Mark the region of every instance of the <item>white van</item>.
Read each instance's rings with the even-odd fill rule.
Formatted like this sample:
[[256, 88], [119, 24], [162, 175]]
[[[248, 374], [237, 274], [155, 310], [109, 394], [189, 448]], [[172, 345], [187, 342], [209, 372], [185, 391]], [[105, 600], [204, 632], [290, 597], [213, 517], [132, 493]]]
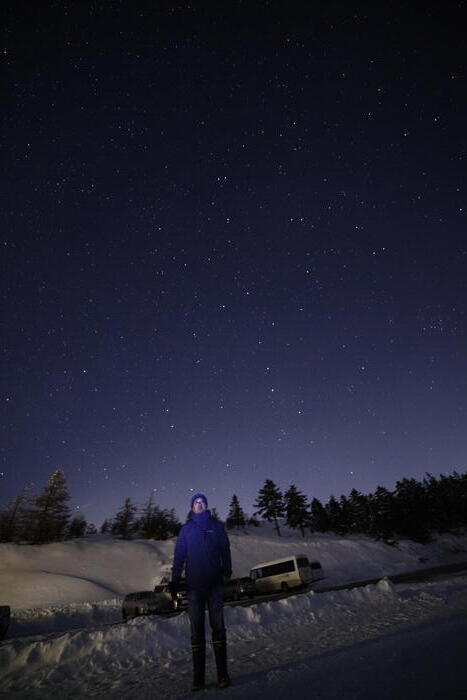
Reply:
[[297, 554], [299, 555], [292, 555], [271, 561], [259, 564], [252, 568], [250, 572], [250, 577], [254, 580], [258, 593], [267, 593], [281, 591], [285, 592], [290, 589], [309, 585], [313, 581], [323, 578], [322, 569], [320, 563], [316, 561], [310, 562], [305, 555]]

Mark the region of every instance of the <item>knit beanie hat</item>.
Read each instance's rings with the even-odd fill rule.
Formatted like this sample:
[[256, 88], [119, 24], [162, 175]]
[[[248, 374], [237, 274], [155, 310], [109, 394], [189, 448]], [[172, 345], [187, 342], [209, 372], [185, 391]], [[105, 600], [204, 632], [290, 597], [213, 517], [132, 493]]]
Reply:
[[193, 508], [194, 501], [199, 498], [203, 500], [207, 509], [208, 504], [207, 499], [205, 495], [201, 493], [197, 493], [193, 495], [191, 499], [191, 503], [190, 507]]

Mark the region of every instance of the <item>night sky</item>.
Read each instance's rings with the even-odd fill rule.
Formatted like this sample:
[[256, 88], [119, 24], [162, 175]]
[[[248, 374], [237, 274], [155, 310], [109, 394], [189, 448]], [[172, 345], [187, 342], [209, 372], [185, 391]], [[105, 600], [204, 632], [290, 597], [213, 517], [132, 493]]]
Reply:
[[127, 496], [140, 505], [154, 492], [156, 502], [185, 516], [192, 490], [202, 490], [223, 517], [234, 492], [248, 514], [264, 479], [271, 478], [284, 490], [293, 482], [311, 498], [395, 486], [397, 479], [466, 470], [467, 424], [467, 100], [466, 3], [228, 2], [64, 2], [9, 2], [2, 34], [2, 338], [0, 506], [31, 482], [38, 493], [54, 470], [63, 468], [75, 507], [96, 525], [114, 514]]

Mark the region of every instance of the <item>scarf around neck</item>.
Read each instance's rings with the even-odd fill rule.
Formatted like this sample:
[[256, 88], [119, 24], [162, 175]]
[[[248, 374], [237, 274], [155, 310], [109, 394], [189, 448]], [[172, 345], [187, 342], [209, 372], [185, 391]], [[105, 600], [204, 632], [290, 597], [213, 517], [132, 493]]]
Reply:
[[210, 519], [211, 515], [209, 510], [207, 510], [202, 513], [198, 514], [193, 513], [191, 518], [196, 524], [197, 525], [202, 528], [205, 529]]

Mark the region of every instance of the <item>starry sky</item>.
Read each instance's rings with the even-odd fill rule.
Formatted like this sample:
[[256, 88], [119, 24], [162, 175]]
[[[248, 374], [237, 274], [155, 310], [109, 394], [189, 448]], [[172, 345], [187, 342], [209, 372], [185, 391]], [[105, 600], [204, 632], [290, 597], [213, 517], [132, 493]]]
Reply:
[[142, 505], [153, 491], [156, 502], [184, 518], [192, 490], [202, 490], [223, 517], [234, 492], [248, 514], [264, 479], [271, 478], [284, 490], [293, 482], [311, 498], [395, 486], [397, 479], [466, 470], [467, 172], [465, 2], [440, 3], [246, 2], [63, 2], [9, 2], [2, 35], [2, 335], [0, 506], [30, 481], [38, 493], [54, 469], [64, 469], [75, 509], [97, 524], [114, 514], [127, 496]]

